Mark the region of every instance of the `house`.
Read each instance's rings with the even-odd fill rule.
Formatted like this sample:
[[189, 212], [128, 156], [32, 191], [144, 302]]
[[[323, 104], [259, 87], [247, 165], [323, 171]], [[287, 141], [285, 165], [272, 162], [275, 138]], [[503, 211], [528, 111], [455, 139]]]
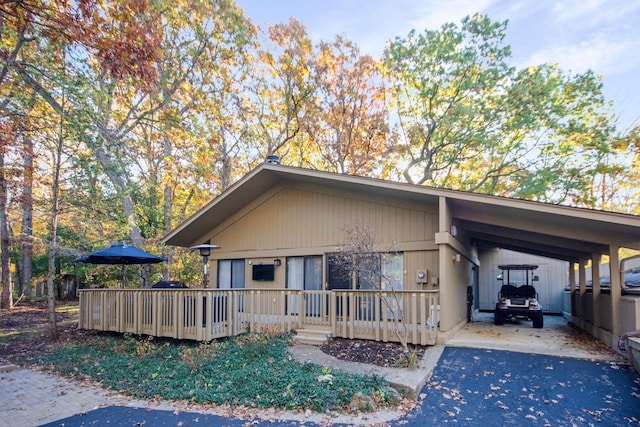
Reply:
[[[345, 326], [336, 326], [339, 316], [356, 316], [367, 300], [352, 301], [367, 288], [365, 278], [340, 275], [331, 255], [345, 242], [345, 230], [360, 224], [373, 230], [376, 251], [386, 255], [379, 265], [393, 278], [394, 288], [402, 292], [400, 306], [387, 309], [396, 313], [395, 320], [414, 319], [416, 327], [436, 328], [437, 342], [446, 342], [467, 320], [467, 288], [480, 293], [478, 277], [491, 267], [481, 263], [481, 251], [500, 248], [553, 259], [565, 263], [571, 288], [571, 321], [613, 347], [622, 333], [640, 329], [640, 296], [624, 289], [620, 282], [619, 248], [640, 249], [640, 216], [569, 207], [467, 192], [455, 191], [297, 168], [267, 162], [256, 168], [163, 238], [165, 244], [186, 247], [208, 243], [221, 246], [211, 254], [208, 289], [274, 292], [283, 291], [342, 293], [350, 291], [352, 296], [326, 303], [326, 295], [303, 304], [300, 294], [294, 295], [277, 309], [284, 315], [323, 310], [324, 315], [333, 317], [333, 327], [347, 336], [359, 336]], [[609, 258], [612, 288], [600, 289], [597, 270], [592, 288], [576, 287], [577, 282], [585, 283], [585, 268], [590, 262], [597, 269], [603, 254]], [[373, 301], [367, 312], [379, 321], [388, 321], [381, 308]]]
[[[204, 341], [265, 327], [296, 332], [307, 340], [323, 340], [330, 336], [402, 342], [427, 345], [447, 341], [468, 320], [468, 291], [474, 296], [474, 304], [489, 304], [494, 281], [485, 277], [495, 277], [491, 251], [507, 251], [554, 260], [554, 277], [567, 277], [569, 288], [562, 312], [576, 325], [616, 349], [619, 339], [640, 330], [640, 293], [624, 285], [621, 272], [632, 260], [619, 260], [620, 248], [640, 249], [640, 216], [584, 209], [295, 168], [271, 163], [260, 165], [162, 239], [168, 245], [191, 247], [209, 243], [220, 247], [210, 253], [206, 287], [183, 289], [93, 289], [80, 291], [80, 328], [136, 333]], [[375, 261], [367, 271], [345, 275], [337, 260], [350, 231], [358, 228], [370, 231], [372, 247], [368, 252]], [[608, 262], [609, 283], [601, 287], [600, 263], [605, 255]], [[587, 281], [587, 266], [592, 266], [590, 286], [576, 286]]]

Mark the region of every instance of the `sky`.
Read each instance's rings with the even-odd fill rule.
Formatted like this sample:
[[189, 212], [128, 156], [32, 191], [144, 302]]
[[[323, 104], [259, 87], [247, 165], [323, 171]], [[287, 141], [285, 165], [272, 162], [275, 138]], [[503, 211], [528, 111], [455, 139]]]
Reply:
[[640, 123], [640, 0], [236, 0], [236, 4], [243, 9], [254, 24], [261, 26], [287, 22], [292, 15], [304, 24], [313, 42], [332, 40], [339, 33], [358, 45], [362, 53], [380, 59], [387, 40], [406, 37], [413, 28], [419, 32], [438, 29], [445, 23], [453, 22], [459, 25], [463, 17], [477, 13], [485, 14], [495, 21], [509, 20], [506, 41], [512, 48], [513, 64], [519, 68], [544, 63], [556, 63], [567, 72], [582, 73], [590, 69], [603, 77], [605, 98], [614, 103], [614, 111], [618, 118], [619, 129], [623, 130]]

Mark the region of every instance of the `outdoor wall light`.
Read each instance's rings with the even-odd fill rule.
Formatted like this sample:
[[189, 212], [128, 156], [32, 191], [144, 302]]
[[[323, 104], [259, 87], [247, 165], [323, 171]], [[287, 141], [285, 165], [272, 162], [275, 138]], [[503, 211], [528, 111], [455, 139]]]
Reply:
[[280, 259], [279, 258], [275, 258], [277, 259], [274, 259], [273, 264], [274, 262], [274, 266], [278, 267], [281, 266], [282, 263]]
[[203, 258], [203, 287], [206, 288], [208, 283], [208, 272], [207, 268], [208, 262], [208, 258], [211, 254], [211, 250], [220, 249], [221, 247], [217, 245], [207, 244], [198, 245], [188, 248], [192, 251], [198, 251]]

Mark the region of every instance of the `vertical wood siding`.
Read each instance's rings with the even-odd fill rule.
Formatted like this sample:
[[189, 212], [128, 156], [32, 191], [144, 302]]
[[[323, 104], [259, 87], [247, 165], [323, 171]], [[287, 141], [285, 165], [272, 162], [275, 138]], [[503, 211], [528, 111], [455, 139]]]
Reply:
[[400, 245], [407, 242], [433, 241], [436, 230], [434, 226], [437, 222], [437, 209], [435, 205], [421, 205], [381, 200], [356, 194], [329, 194], [315, 188], [283, 187], [262, 199], [257, 201], [249, 208], [239, 213], [217, 230], [211, 230], [210, 235], [223, 249], [215, 253], [216, 257], [224, 258], [223, 253], [251, 250], [264, 250], [337, 246], [343, 239], [344, 229], [356, 223], [373, 228], [376, 233], [376, 241], [383, 245]]

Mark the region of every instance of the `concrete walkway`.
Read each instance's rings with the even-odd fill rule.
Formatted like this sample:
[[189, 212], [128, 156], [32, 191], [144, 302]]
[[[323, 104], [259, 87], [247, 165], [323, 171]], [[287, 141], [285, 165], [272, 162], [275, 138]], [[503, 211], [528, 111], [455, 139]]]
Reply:
[[577, 358], [583, 359], [614, 362], [623, 362], [625, 358], [614, 352], [605, 345], [573, 327], [561, 316], [548, 315], [544, 317], [544, 329], [534, 329], [530, 321], [520, 320], [512, 322], [507, 322], [503, 325], [498, 326], [493, 324], [493, 313], [476, 313], [472, 322], [467, 324], [447, 342], [447, 346], [478, 348], [510, 351]]
[[[44, 424], [73, 426], [106, 424], [105, 416], [114, 418], [110, 425], [131, 425], [132, 420], [146, 420], [147, 425], [216, 425], [242, 425], [242, 420], [233, 421], [226, 417], [233, 415], [223, 408], [199, 407], [180, 402], [160, 402], [138, 401], [90, 385], [74, 382], [36, 371], [5, 366], [4, 371], [0, 367], [0, 426], [35, 426]], [[476, 317], [477, 321], [467, 325], [448, 343], [447, 347], [518, 351], [525, 353], [567, 357], [610, 363], [624, 363], [624, 359], [585, 336], [579, 335], [560, 317], [546, 316], [544, 329], [532, 329], [530, 322], [519, 324], [492, 325], [492, 317], [483, 314]], [[303, 362], [311, 361], [333, 369], [366, 374], [376, 374], [420, 397], [416, 411], [402, 420], [417, 425], [416, 415], [421, 413], [421, 405], [427, 404], [423, 387], [440, 364], [444, 346], [430, 347], [416, 370], [377, 367], [372, 365], [344, 362], [322, 353], [317, 347], [297, 345], [290, 349], [295, 358]], [[277, 424], [266, 421], [264, 425], [337, 424], [351, 425], [356, 424], [372, 425], [393, 422], [404, 415], [400, 410], [382, 411], [361, 416], [331, 416], [308, 413], [266, 410], [252, 412], [259, 420], [280, 420]], [[254, 421], [251, 425], [262, 425], [261, 421]], [[87, 414], [80, 417], [66, 418], [78, 414]], [[122, 424], [116, 423], [115, 419], [121, 420]], [[640, 408], [640, 393], [637, 401]]]
[[125, 398], [96, 387], [77, 383], [52, 375], [26, 369], [21, 369], [12, 365], [4, 365], [0, 364], [0, 427], [35, 426], [77, 414], [82, 414], [106, 405], [120, 405], [128, 403]]

